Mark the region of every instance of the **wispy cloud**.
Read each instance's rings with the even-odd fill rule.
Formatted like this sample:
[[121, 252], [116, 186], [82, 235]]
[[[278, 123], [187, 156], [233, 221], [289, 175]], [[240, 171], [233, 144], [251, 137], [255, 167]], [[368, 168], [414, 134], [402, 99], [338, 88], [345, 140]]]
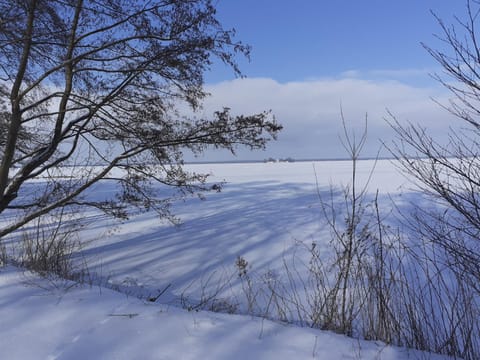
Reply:
[[441, 67], [429, 67], [427, 68], [418, 68], [396, 69], [382, 69], [364, 70], [352, 69], [345, 71], [340, 74], [340, 78], [355, 78], [359, 79], [401, 81], [414, 85], [421, 80], [426, 80], [431, 81], [431, 75], [441, 71]]

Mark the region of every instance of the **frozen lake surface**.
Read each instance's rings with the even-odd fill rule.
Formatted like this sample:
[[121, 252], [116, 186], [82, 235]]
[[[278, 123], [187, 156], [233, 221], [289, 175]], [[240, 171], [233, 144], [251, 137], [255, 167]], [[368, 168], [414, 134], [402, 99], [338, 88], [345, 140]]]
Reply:
[[[47, 280], [11, 267], [0, 268], [0, 346], [9, 359], [274, 359], [445, 359], [441, 357], [387, 346], [377, 342], [358, 341], [327, 332], [271, 322], [251, 317], [182, 310], [175, 306], [187, 301], [193, 304], [211, 291], [221, 298], [238, 299], [239, 283], [235, 263], [239, 256], [247, 260], [251, 271], [280, 279], [285, 276], [283, 266], [313, 243], [327, 250], [329, 238], [320, 200], [327, 201], [341, 212], [345, 202], [341, 188], [351, 182], [351, 163], [347, 161], [320, 161], [316, 162], [275, 163], [192, 164], [186, 166], [191, 171], [211, 173], [210, 182], [225, 182], [222, 192], [207, 194], [205, 201], [194, 197], [175, 203], [172, 210], [181, 220], [181, 225], [175, 226], [160, 220], [154, 213], [139, 214], [121, 223], [92, 212], [82, 214], [89, 225], [79, 233], [85, 248], [77, 260], [87, 262], [93, 286], [79, 285], [59, 280]], [[382, 160], [377, 163], [368, 185], [367, 194], [371, 199], [378, 192], [379, 205], [388, 213], [394, 205], [407, 210], [415, 196], [410, 189], [412, 185], [400, 174], [391, 161]], [[369, 181], [374, 160], [358, 162], [357, 178], [360, 188]], [[105, 196], [100, 191], [109, 192], [100, 186], [89, 196]], [[160, 293], [160, 298], [154, 304], [145, 300]]]
[[[329, 241], [329, 235], [326, 228], [320, 198], [338, 205], [338, 211], [342, 211], [345, 204], [341, 187], [351, 183], [352, 165], [350, 161], [321, 161], [315, 162], [273, 163], [195, 164], [187, 165], [188, 170], [212, 174], [208, 181], [225, 183], [222, 192], [205, 194], [207, 199], [189, 198], [174, 204], [172, 212], [182, 220], [178, 227], [160, 220], [152, 213], [138, 215], [123, 223], [114, 222], [101, 217], [95, 218], [88, 230], [82, 232], [82, 238], [89, 244], [84, 252], [91, 271], [116, 284], [122, 284], [138, 295], [149, 296], [170, 285], [164, 296], [165, 300], [171, 300], [181, 295], [188, 286], [190, 295], [195, 295], [195, 286], [190, 285], [197, 280], [234, 272], [235, 259], [240, 256], [259, 272], [271, 270], [280, 271], [283, 266], [283, 261], [297, 251], [298, 245], [315, 242], [321, 245]], [[381, 160], [376, 163], [372, 160], [358, 162], [357, 183], [361, 187], [368, 182], [368, 194], [371, 198], [379, 190], [379, 202], [387, 214], [392, 209], [392, 199], [398, 207], [409, 207], [411, 185], [390, 160]]]

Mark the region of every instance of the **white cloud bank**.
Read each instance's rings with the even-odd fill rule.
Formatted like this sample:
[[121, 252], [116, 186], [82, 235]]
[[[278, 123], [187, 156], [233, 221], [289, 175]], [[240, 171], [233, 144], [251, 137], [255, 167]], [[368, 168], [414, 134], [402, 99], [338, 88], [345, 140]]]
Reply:
[[[416, 87], [397, 81], [367, 80], [351, 78], [311, 80], [313, 81], [280, 83], [266, 78], [239, 79], [206, 86], [211, 96], [205, 100], [203, 112], [208, 115], [224, 106], [231, 108], [233, 113], [250, 114], [270, 109], [284, 128], [277, 142], [270, 143], [266, 152], [255, 152], [239, 151], [237, 159], [242, 160], [273, 157], [316, 158], [339, 158], [347, 156], [338, 139], [342, 131], [340, 110], [342, 107], [349, 130], [361, 132], [366, 114], [368, 114], [368, 142], [363, 156], [374, 156], [378, 150], [382, 140], [388, 142], [393, 138], [393, 132], [384, 119], [388, 117], [387, 109], [395, 115], [398, 120], [418, 123], [427, 128], [434, 134], [440, 136], [445, 135], [448, 128], [456, 120], [431, 99], [447, 103], [449, 94], [441, 87]], [[205, 160], [219, 160], [234, 159], [224, 153], [208, 153]]]

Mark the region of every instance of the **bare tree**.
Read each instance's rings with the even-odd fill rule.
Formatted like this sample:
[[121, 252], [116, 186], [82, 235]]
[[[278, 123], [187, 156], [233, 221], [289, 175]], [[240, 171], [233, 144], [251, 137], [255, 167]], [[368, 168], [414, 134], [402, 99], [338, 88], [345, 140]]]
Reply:
[[[233, 39], [234, 30], [224, 30], [215, 16], [215, 8], [212, 0], [151, 0], [147, 1], [115, 0], [0, 0], [0, 92], [2, 108], [0, 114], [0, 213], [10, 209], [22, 209], [24, 215], [0, 229], [0, 238], [56, 208], [68, 206], [94, 206], [114, 216], [126, 216], [132, 205], [144, 209], [153, 209], [163, 216], [168, 215], [168, 201], [154, 193], [148, 184], [160, 183], [177, 187], [182, 194], [208, 189], [204, 175], [187, 173], [182, 167], [184, 149], [199, 154], [209, 147], [224, 148], [234, 152], [237, 146], [246, 146], [252, 149], [262, 148], [281, 128], [268, 112], [247, 116], [232, 116], [227, 108], [219, 110], [209, 119], [183, 116], [181, 110], [186, 103], [191, 110], [198, 110], [206, 94], [203, 88], [203, 76], [215, 57], [230, 66], [237, 75], [241, 75], [235, 60], [236, 54], [249, 56], [249, 47]], [[99, 201], [84, 196], [85, 190], [99, 182], [113, 182], [119, 190], [114, 196]], [[33, 191], [28, 187], [30, 180], [42, 178]], [[74, 164], [89, 165], [81, 170], [67, 167]], [[66, 169], [75, 173], [68, 181]]]
[[446, 45], [445, 50], [436, 50], [425, 45], [426, 49], [444, 70], [444, 75], [434, 75], [437, 80], [450, 91], [453, 96], [450, 104], [441, 106], [462, 121], [462, 126], [457, 130], [450, 130], [448, 143], [441, 143], [430, 136], [426, 128], [415, 124], [403, 125], [393, 117], [393, 124], [399, 139], [392, 151], [407, 172], [415, 177], [421, 185], [425, 193], [434, 198], [437, 203], [441, 205], [440, 210], [435, 211], [418, 207], [416, 217], [416, 231], [420, 231], [419, 238], [427, 238], [444, 249], [448, 265], [460, 270], [460, 274], [470, 274], [477, 285], [480, 278], [480, 160], [480, 50], [477, 27], [480, 13], [480, 2], [476, 0], [467, 0], [465, 21], [457, 16], [453, 25], [446, 25], [443, 20], [436, 17], [443, 34], [438, 38]]

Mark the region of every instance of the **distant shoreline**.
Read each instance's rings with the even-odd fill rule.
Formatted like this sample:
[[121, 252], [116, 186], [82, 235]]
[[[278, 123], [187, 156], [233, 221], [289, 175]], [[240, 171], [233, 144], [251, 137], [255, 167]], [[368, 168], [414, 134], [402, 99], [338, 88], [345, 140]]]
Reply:
[[[269, 161], [268, 159], [262, 160], [237, 160], [215, 161], [185, 161], [183, 165], [226, 164], [242, 164], [279, 163], [289, 163], [312, 162], [321, 162], [336, 161], [340, 162], [347, 161], [352, 161], [348, 158], [313, 158], [311, 159], [294, 159], [288, 160], [280, 159], [276, 159], [276, 161]], [[382, 160], [396, 160], [392, 157], [363, 157], [356, 161]], [[68, 164], [62, 165], [59, 167], [63, 167], [92, 166], [105, 166], [105, 164], [97, 163], [93, 164]], [[150, 163], [146, 165], [155, 165]], [[15, 167], [17, 169], [21, 167]]]
[[[185, 165], [206, 164], [230, 164], [253, 163], [284, 163], [307, 162], [316, 162], [339, 161], [351, 161], [351, 158], [311, 158], [309, 159], [293, 159], [293, 161], [286, 161], [278, 159], [276, 162], [265, 160], [242, 160], [208, 161], [185, 161], [184, 163]], [[358, 161], [379, 160], [394, 160], [394, 157], [363, 157], [358, 159]]]

